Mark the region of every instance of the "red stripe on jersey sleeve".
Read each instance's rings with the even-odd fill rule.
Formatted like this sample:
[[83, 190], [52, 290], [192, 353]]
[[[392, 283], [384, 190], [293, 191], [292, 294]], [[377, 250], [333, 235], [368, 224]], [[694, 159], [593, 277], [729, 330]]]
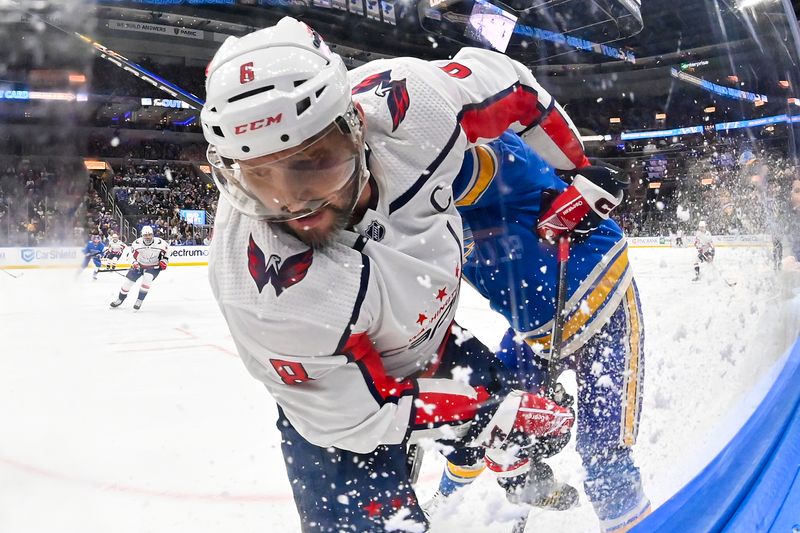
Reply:
[[591, 164], [586, 156], [579, 140], [558, 109], [554, 107], [550, 113], [545, 118], [540, 125], [542, 129], [553, 141], [561, 150], [568, 159], [574, 164], [576, 168], [581, 168]]
[[[381, 405], [415, 393], [417, 389], [415, 380], [409, 379], [399, 380], [386, 374], [380, 356], [366, 333], [350, 335], [342, 351], [358, 365], [375, 400]], [[411, 420], [414, 426], [427, 427], [449, 423], [459, 424], [474, 418], [477, 410], [490, 396], [484, 387], [475, 387], [476, 394], [474, 398], [464, 394], [432, 391], [419, 392], [414, 403]]]
[[464, 110], [461, 115], [460, 124], [470, 142], [474, 143], [479, 138], [493, 139], [499, 137], [511, 124], [518, 122], [524, 126], [528, 126], [540, 118], [543, 110], [539, 104], [538, 95], [530, 88], [521, 86], [517, 84], [509, 92], [490, 102]]
[[438, 425], [448, 423], [459, 423], [470, 420], [475, 417], [476, 412], [481, 403], [487, 400], [489, 395], [485, 388], [480, 386], [475, 388], [478, 397], [474, 398], [465, 395], [437, 392], [421, 392], [415, 405], [415, 412], [414, 425], [419, 426]]
[[344, 347], [344, 352], [352, 358], [361, 369], [368, 386], [378, 402], [383, 403], [390, 401], [395, 401], [400, 397], [414, 391], [414, 384], [409, 380], [399, 380], [386, 374], [379, 354], [366, 333], [358, 333], [350, 336]]

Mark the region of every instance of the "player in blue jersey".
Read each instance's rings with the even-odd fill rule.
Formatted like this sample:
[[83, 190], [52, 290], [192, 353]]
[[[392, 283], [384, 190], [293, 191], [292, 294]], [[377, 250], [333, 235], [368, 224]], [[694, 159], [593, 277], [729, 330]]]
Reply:
[[[568, 229], [573, 238], [568, 266], [566, 317], [559, 371], [574, 369], [578, 384], [577, 448], [586, 470], [585, 490], [599, 518], [603, 531], [626, 531], [648, 514], [650, 506], [642, 488], [639, 472], [630, 455], [637, 435], [644, 370], [643, 329], [639, 299], [629, 263], [625, 238], [619, 226], [608, 218], [608, 212], [622, 200], [622, 186], [607, 168], [591, 167], [580, 169], [569, 187], [518, 136], [507, 132], [499, 140], [470, 149], [454, 186], [454, 196], [464, 222], [465, 240], [464, 278], [490, 301], [491, 307], [505, 316], [510, 325], [496, 356], [515, 372], [525, 389], [540, 390], [546, 379], [557, 277], [556, 246], [539, 235], [555, 236]], [[500, 482], [511, 494], [525, 482], [531, 459], [536, 478], [546, 480], [554, 490], [545, 498], [522, 498], [535, 506], [554, 508], [569, 507], [577, 498], [569, 486], [552, 482], [552, 470], [540, 460], [553, 451], [501, 460], [487, 456], [484, 463], [498, 474]], [[472, 458], [450, 455], [434, 503], [475, 479], [484, 466]], [[569, 210], [581, 200], [598, 208], [569, 221]]]
[[105, 247], [99, 234], [94, 234], [83, 249], [84, 259], [79, 273], [83, 271], [88, 266], [91, 261], [94, 265], [93, 278], [95, 281], [101, 266], [101, 260]]

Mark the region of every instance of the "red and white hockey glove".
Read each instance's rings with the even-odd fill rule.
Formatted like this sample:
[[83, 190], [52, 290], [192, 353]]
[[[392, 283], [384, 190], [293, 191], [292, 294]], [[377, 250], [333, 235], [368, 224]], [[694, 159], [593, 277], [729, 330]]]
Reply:
[[569, 433], [574, 424], [575, 416], [570, 407], [560, 405], [545, 396], [518, 390], [513, 390], [502, 401], [489, 421], [472, 441], [471, 446], [484, 446], [491, 448], [502, 446], [509, 435], [516, 432], [531, 436], [539, 437], [560, 436]]
[[540, 237], [552, 242], [565, 233], [588, 234], [609, 217], [609, 213], [622, 202], [624, 191], [628, 184], [627, 179], [621, 171], [601, 166], [583, 167], [575, 176], [570, 186], [555, 198], [539, 219], [536, 230]]
[[529, 458], [528, 449], [538, 444], [551, 446], [560, 450], [568, 441], [575, 417], [571, 407], [564, 407], [541, 395], [515, 390], [503, 400], [490, 421], [471, 444], [486, 446], [486, 462], [489, 469], [504, 477], [517, 475], [527, 467]]
[[166, 260], [163, 259], [159, 261], [159, 268], [160, 270], [164, 270], [167, 268], [168, 264]]

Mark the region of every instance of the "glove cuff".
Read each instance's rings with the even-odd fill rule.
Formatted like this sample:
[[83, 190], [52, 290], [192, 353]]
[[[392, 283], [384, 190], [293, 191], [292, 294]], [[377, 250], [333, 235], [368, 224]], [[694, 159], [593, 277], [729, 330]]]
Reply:
[[487, 468], [499, 477], [503, 478], [514, 477], [518, 476], [526, 472], [529, 468], [530, 460], [526, 457], [522, 457], [510, 450], [491, 448], [493, 449], [487, 449], [484, 458]]
[[[523, 394], [525, 394], [521, 391], [515, 390], [509, 393], [498, 406], [494, 414], [477, 436], [468, 443], [468, 446], [478, 446], [493, 447], [501, 445], [514, 428], [514, 424], [516, 420]], [[492, 442], [498, 440], [500, 442]]]

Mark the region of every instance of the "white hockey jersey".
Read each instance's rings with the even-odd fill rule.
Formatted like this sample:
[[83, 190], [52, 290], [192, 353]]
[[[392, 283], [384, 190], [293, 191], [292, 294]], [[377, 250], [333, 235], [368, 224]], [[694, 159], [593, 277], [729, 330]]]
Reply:
[[107, 253], [121, 254], [127, 246], [122, 240], [113, 241], [115, 240], [110, 240], [106, 249]]
[[698, 230], [695, 235], [695, 241], [694, 246], [699, 250], [707, 250], [713, 247], [713, 238], [711, 233], [707, 230]]
[[313, 250], [277, 226], [247, 218], [220, 198], [209, 265], [211, 285], [245, 366], [267, 387], [298, 432], [315, 445], [367, 452], [382, 444], [397, 444], [408, 438], [464, 435], [480, 399], [478, 391], [462, 381], [419, 377], [432, 368], [451, 326], [457, 304], [462, 261], [462, 229], [451, 187], [468, 147], [496, 137], [510, 127], [527, 133], [527, 141], [554, 166], [568, 169], [588, 163], [573, 126], [524, 66], [499, 53], [478, 49], [464, 49], [450, 61], [427, 62], [409, 57], [375, 61], [351, 71], [352, 95], [364, 110], [373, 193], [371, 206], [356, 227], [341, 232], [333, 245]]
[[153, 241], [150, 245], [145, 244], [143, 238], [139, 237], [131, 245], [131, 250], [133, 258], [142, 268], [148, 268], [157, 266], [161, 260], [168, 261], [168, 245], [166, 241], [158, 237], [154, 237]]

